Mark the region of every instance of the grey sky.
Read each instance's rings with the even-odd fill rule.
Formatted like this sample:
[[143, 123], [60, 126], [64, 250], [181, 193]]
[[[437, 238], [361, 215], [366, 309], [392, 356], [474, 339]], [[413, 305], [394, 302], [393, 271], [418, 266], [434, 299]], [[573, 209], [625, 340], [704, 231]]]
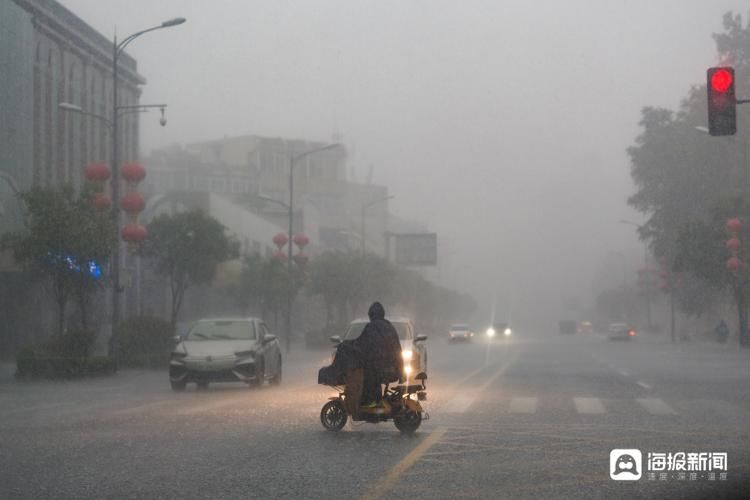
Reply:
[[[625, 149], [635, 138], [640, 110], [644, 105], [676, 106], [692, 84], [701, 83], [706, 68], [716, 62], [712, 33], [721, 30], [721, 16], [728, 9], [747, 14], [749, 3], [741, 0], [415, 1], [61, 0], [64, 4], [108, 37], [115, 26], [124, 35], [177, 15], [188, 18], [187, 24], [138, 39], [130, 48], [148, 82], [141, 102], [168, 102], [168, 127], [159, 127], [155, 116], [143, 115], [143, 149], [228, 135], [255, 134], [328, 140], [338, 131], [351, 149], [358, 177], [363, 178], [369, 164], [375, 164], [374, 180], [391, 187], [394, 213], [427, 221], [454, 254], [447, 259], [440, 278], [482, 298], [496, 288], [502, 297], [513, 287], [519, 308], [558, 308], [563, 294], [587, 298], [595, 271], [606, 256], [621, 250], [632, 270], [643, 254], [632, 227], [617, 223], [622, 218], [641, 220], [624, 203], [632, 188]], [[615, 280], [622, 270], [612, 269]]]

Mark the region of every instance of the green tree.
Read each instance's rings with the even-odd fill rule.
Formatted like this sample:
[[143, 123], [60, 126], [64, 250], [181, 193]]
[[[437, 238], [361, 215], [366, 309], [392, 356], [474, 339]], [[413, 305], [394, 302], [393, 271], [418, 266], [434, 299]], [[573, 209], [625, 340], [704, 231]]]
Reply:
[[101, 277], [90, 272], [90, 264], [95, 263], [103, 269], [113, 244], [114, 233], [110, 218], [107, 213], [97, 213], [93, 207], [90, 198], [92, 191], [86, 188], [78, 197], [70, 186], [58, 188], [35, 188], [21, 195], [27, 210], [29, 223], [28, 228], [20, 232], [7, 234], [3, 239], [3, 246], [12, 250], [15, 260], [33, 272], [40, 272], [48, 278], [48, 289], [57, 306], [57, 334], [62, 336], [65, 326], [65, 318], [67, 306], [71, 299], [78, 301], [81, 325], [84, 330], [88, 328], [88, 306], [93, 290], [99, 285]]
[[170, 321], [174, 329], [187, 289], [192, 285], [211, 283], [214, 277], [219, 264], [238, 255], [238, 243], [227, 235], [225, 227], [213, 217], [197, 210], [169, 215], [165, 214], [157, 217], [148, 225], [148, 236], [142, 245], [140, 251], [143, 256], [154, 260], [156, 273], [165, 277], [169, 280], [171, 296], [171, 308]]
[[[750, 109], [738, 106], [738, 138], [714, 138], [700, 132], [695, 127], [705, 123], [706, 105], [706, 88], [703, 84], [692, 88], [676, 112], [661, 108], [647, 107], [643, 109], [640, 125], [642, 129], [633, 146], [627, 149], [631, 159], [631, 174], [637, 190], [628, 200], [632, 206], [647, 215], [647, 221], [640, 230], [640, 237], [649, 243], [654, 254], [666, 264], [670, 271], [682, 274], [679, 287], [673, 289], [680, 308], [690, 314], [701, 314], [709, 302], [723, 289], [731, 287], [740, 318], [741, 331], [746, 331], [746, 292], [734, 276], [724, 270], [726, 251], [722, 246], [726, 236], [722, 230], [724, 222], [717, 219], [717, 214], [736, 216], [742, 212], [731, 213], [726, 211], [726, 199], [747, 198], [748, 181], [747, 148]], [[728, 13], [724, 16], [724, 33], [714, 34], [719, 59], [735, 65], [740, 97], [750, 89], [750, 22], [743, 27], [741, 16]]]
[[[308, 291], [314, 295], [320, 295], [323, 299], [326, 309], [326, 329], [334, 323], [334, 312], [337, 307], [341, 310], [340, 305], [346, 303], [349, 286], [348, 281], [348, 268], [344, 265], [348, 255], [340, 251], [326, 251], [311, 261], [309, 265], [309, 284]], [[339, 319], [340, 323], [344, 321], [343, 317]]]
[[370, 253], [364, 255], [360, 252], [326, 251], [310, 263], [309, 276], [309, 292], [323, 297], [326, 309], [327, 326], [333, 321], [334, 311], [338, 311], [338, 323], [347, 323], [366, 305], [375, 300], [388, 302], [392, 296], [397, 269], [385, 259]]

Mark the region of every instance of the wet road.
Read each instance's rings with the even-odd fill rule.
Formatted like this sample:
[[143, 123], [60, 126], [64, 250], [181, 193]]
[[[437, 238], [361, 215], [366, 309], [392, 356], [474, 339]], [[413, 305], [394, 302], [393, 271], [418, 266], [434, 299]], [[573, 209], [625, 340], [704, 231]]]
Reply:
[[[242, 385], [216, 384], [204, 391], [171, 392], [164, 371], [123, 371], [115, 377], [69, 382], [0, 383], [0, 498], [390, 498], [599, 498], [737, 496], [750, 481], [750, 437], [746, 416], [750, 409], [750, 353], [713, 345], [672, 345], [644, 337], [634, 342], [609, 342], [597, 337], [520, 336], [507, 343], [450, 345], [434, 336], [429, 341], [428, 411], [431, 417], [414, 437], [401, 436], [392, 424], [349, 424], [340, 434], [323, 431], [318, 412], [333, 391], [315, 384], [317, 369], [329, 360], [327, 352], [294, 352], [286, 358], [283, 385], [253, 390]], [[700, 471], [647, 472], [647, 453], [727, 453], [726, 476]], [[610, 451], [616, 447], [642, 451], [641, 480], [616, 482], [610, 478]]]

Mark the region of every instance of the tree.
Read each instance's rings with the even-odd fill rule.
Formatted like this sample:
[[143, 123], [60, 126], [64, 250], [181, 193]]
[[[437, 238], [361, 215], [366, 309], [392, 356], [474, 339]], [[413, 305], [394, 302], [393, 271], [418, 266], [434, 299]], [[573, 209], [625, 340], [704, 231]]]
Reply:
[[49, 280], [49, 290], [57, 306], [57, 334], [62, 336], [65, 326], [65, 312], [70, 299], [78, 301], [81, 326], [84, 330], [88, 329], [88, 306], [93, 290], [101, 283], [101, 272], [112, 248], [115, 234], [108, 213], [97, 213], [91, 202], [91, 189], [84, 189], [78, 197], [70, 186], [59, 188], [35, 188], [21, 195], [28, 212], [29, 225], [26, 231], [7, 234], [3, 239], [3, 246], [12, 249], [15, 260], [30, 270], [43, 273]]
[[[726, 251], [722, 246], [726, 236], [721, 233], [724, 222], [717, 219], [717, 213], [729, 214], [724, 209], [727, 198], [747, 198], [748, 171], [746, 145], [748, 133], [750, 110], [738, 106], [738, 128], [743, 138], [726, 139], [711, 137], [696, 130], [696, 126], [705, 123], [706, 103], [706, 89], [703, 85], [693, 87], [676, 112], [661, 108], [647, 107], [643, 109], [640, 125], [642, 129], [633, 146], [627, 149], [631, 159], [631, 175], [638, 189], [628, 200], [633, 207], [647, 215], [648, 219], [639, 231], [641, 238], [648, 242], [655, 256], [666, 263], [669, 272], [679, 271], [683, 276], [683, 286], [675, 292], [679, 307], [689, 314], [701, 314], [705, 309], [708, 297], [714, 297], [727, 287], [731, 287], [740, 318], [741, 331], [746, 331], [746, 291], [735, 276], [725, 271]], [[750, 82], [750, 22], [743, 28], [741, 16], [728, 13], [724, 16], [724, 33], [714, 34], [719, 59], [735, 66], [738, 82]], [[738, 95], [750, 91], [750, 85], [738, 85]]]
[[[348, 284], [349, 272], [346, 265], [347, 255], [340, 251], [326, 251], [311, 261], [309, 265], [309, 292], [314, 295], [321, 295], [326, 308], [326, 329], [332, 324], [336, 307], [346, 303], [349, 286]], [[344, 323], [344, 318], [339, 317], [339, 321]]]
[[338, 310], [338, 322], [343, 323], [350, 321], [365, 304], [376, 300], [387, 302], [391, 297], [398, 271], [390, 262], [374, 254], [364, 254], [354, 251], [345, 252], [339, 251], [326, 251], [310, 263], [309, 282], [309, 293], [322, 295], [326, 308], [327, 325], [333, 320], [334, 310]]
[[153, 259], [157, 274], [168, 278], [171, 292], [171, 308], [170, 321], [173, 329], [176, 323], [186, 290], [192, 285], [211, 283], [219, 264], [238, 255], [238, 244], [226, 234], [225, 227], [213, 217], [197, 210], [169, 215], [165, 214], [156, 217], [148, 226], [148, 236], [140, 250], [142, 256]]

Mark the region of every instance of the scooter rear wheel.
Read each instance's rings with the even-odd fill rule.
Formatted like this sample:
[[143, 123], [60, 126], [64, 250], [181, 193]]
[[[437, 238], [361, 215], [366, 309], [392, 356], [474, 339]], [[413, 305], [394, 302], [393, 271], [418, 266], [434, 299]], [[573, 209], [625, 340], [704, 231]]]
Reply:
[[410, 410], [406, 410], [401, 414], [394, 417], [394, 424], [401, 433], [408, 434], [413, 434], [420, 426], [422, 419], [421, 413]]
[[345, 425], [347, 423], [348, 417], [342, 401], [338, 400], [330, 400], [322, 408], [320, 416], [321, 422], [324, 427], [325, 428], [330, 431], [340, 431]]

